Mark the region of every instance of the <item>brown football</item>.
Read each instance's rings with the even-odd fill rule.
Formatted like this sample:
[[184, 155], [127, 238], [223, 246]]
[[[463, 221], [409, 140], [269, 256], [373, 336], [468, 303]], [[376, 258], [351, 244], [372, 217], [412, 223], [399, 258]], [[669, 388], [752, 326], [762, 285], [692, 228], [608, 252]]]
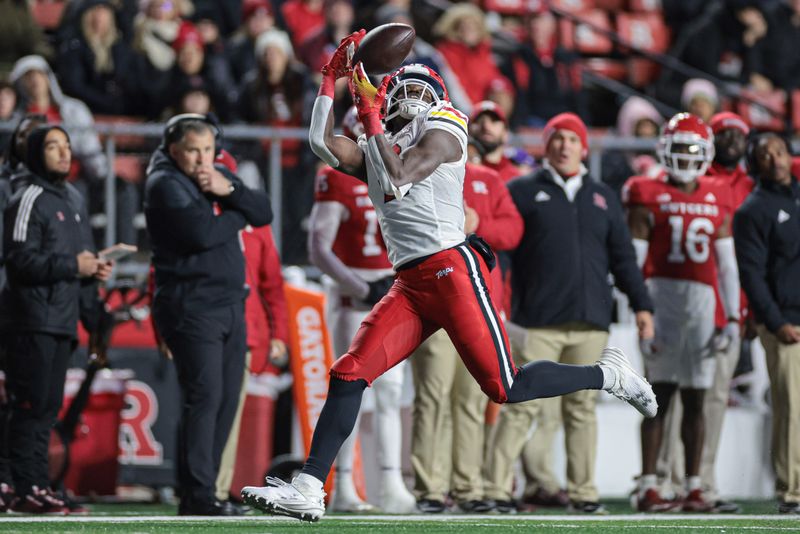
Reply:
[[389, 23], [374, 28], [365, 35], [353, 56], [351, 65], [355, 66], [359, 61], [363, 62], [364, 68], [369, 75], [389, 73], [399, 67], [407, 57], [413, 46], [415, 38], [415, 31], [413, 27], [402, 23]]

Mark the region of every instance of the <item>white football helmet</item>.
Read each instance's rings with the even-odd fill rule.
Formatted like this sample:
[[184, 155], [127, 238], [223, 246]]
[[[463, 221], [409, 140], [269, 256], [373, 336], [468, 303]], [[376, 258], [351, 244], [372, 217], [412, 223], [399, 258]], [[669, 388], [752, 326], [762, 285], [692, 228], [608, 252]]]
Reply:
[[682, 183], [691, 183], [705, 174], [715, 155], [714, 142], [714, 137], [710, 128], [698, 117], [689, 113], [678, 113], [669, 120], [663, 128], [658, 144], [658, 156], [671, 178]]
[[440, 76], [433, 70], [423, 64], [411, 64], [399, 68], [391, 74], [387, 85], [383, 119], [387, 122], [398, 116], [410, 120], [419, 114], [428, 110], [431, 106], [449, 98], [444, 82]]

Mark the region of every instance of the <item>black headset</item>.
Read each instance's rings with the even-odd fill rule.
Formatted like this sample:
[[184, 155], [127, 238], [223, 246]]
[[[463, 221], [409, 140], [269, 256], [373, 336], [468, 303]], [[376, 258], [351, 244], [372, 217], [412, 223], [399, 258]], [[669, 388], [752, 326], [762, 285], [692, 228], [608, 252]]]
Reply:
[[222, 147], [223, 134], [222, 129], [216, 116], [212, 113], [207, 114], [187, 113], [183, 113], [170, 118], [165, 127], [163, 134], [162, 146], [166, 149], [172, 144], [179, 141], [183, 137], [184, 131], [181, 125], [191, 121], [201, 121], [209, 126], [214, 136], [215, 146], [215, 156], [218, 155]]

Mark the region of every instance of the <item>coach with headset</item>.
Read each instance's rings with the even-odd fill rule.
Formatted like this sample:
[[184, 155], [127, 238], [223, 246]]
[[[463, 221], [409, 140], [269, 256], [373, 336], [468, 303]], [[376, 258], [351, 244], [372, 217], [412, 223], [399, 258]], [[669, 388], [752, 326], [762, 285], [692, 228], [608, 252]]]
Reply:
[[264, 193], [251, 190], [224, 167], [214, 167], [214, 158], [221, 145], [221, 131], [213, 117], [195, 114], [181, 114], [167, 122], [162, 143], [152, 156], [147, 172], [144, 206], [148, 233], [152, 244], [155, 281], [153, 312], [156, 327], [169, 348], [175, 363], [183, 397], [183, 406], [179, 437], [178, 470], [181, 515], [236, 515], [235, 507], [215, 499], [215, 484], [221, 457], [236, 411], [244, 368], [246, 347], [244, 304], [248, 289], [245, 284], [245, 264], [238, 234], [247, 224], [257, 227], [269, 224], [272, 219], [269, 197]]

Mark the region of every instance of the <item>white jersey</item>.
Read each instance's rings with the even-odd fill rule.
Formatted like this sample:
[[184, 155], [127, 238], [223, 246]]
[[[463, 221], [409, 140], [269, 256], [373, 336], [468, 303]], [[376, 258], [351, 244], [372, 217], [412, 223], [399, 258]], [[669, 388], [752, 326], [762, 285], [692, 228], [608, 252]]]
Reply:
[[458, 161], [440, 164], [430, 176], [414, 184], [400, 200], [385, 194], [376, 172], [385, 172], [383, 165], [373, 165], [369, 163], [370, 153], [366, 148], [366, 140], [363, 135], [359, 140], [359, 145], [365, 153], [369, 196], [375, 208], [390, 261], [395, 268], [411, 260], [432, 254], [459, 244], [465, 240], [464, 225], [463, 187], [467, 154], [467, 118], [448, 102], [441, 102], [420, 114], [396, 134], [386, 136], [389, 143], [399, 148], [402, 159], [404, 152], [418, 143], [424, 133], [431, 129], [442, 129], [454, 135], [460, 144], [462, 154]]

